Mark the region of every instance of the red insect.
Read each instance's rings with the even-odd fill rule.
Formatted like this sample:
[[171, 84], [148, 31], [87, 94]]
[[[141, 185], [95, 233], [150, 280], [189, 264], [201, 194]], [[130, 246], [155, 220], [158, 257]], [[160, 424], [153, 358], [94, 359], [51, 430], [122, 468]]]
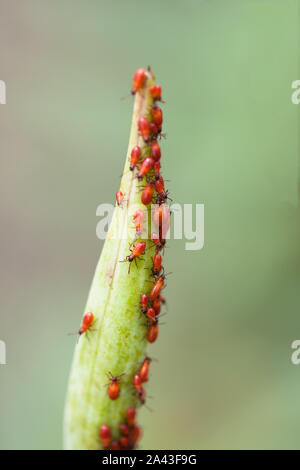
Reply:
[[133, 379], [133, 383], [137, 391], [141, 389], [142, 388], [142, 384], [141, 377], [137, 374], [136, 374]]
[[122, 205], [123, 200], [124, 196], [122, 192], [121, 191], [117, 191], [116, 196], [117, 205], [120, 206]]
[[146, 71], [142, 68], [140, 68], [136, 70], [136, 71], [133, 78], [132, 91], [132, 95], [133, 95], [139, 90], [140, 90], [144, 83], [146, 78]]
[[161, 166], [160, 161], [155, 161], [153, 167], [154, 175], [156, 179], [159, 178], [160, 174]]
[[164, 287], [165, 275], [160, 275], [156, 280], [153, 286], [149, 295], [152, 300], [153, 300], [159, 296], [162, 289]]
[[161, 101], [161, 97], [162, 89], [161, 85], [152, 85], [149, 90], [151, 95], [154, 100]]
[[108, 388], [108, 395], [111, 400], [115, 400], [119, 397], [120, 391], [119, 382], [120, 377], [124, 374], [120, 374], [119, 376], [114, 376], [110, 373], [108, 374], [110, 381]]
[[130, 162], [130, 169], [132, 172], [138, 163], [141, 156], [141, 148], [138, 146], [134, 146], [132, 149], [131, 153]]
[[138, 392], [139, 398], [142, 404], [145, 402], [145, 391], [142, 385], [141, 377], [139, 375], [135, 375], [133, 381], [134, 386], [137, 392]]
[[150, 125], [148, 120], [144, 117], [140, 117], [138, 121], [138, 129], [144, 141], [145, 142], [147, 143], [150, 139]]
[[162, 176], [160, 174], [157, 178], [156, 176], [155, 184], [155, 188], [157, 192], [160, 197], [159, 199], [164, 202], [168, 197], [168, 191], [165, 190], [164, 180]]
[[123, 423], [125, 424], [121, 424], [120, 427], [120, 431], [122, 435], [127, 436], [129, 435], [130, 430], [127, 424]]
[[148, 342], [153, 343], [157, 338], [159, 330], [158, 325], [158, 321], [156, 320], [155, 322], [150, 325], [148, 330], [147, 335]]
[[141, 367], [139, 374], [142, 382], [146, 382], [148, 381], [148, 377], [149, 369], [151, 361], [151, 358], [147, 357], [146, 357]]
[[162, 238], [161, 239], [158, 233], [153, 232], [151, 236], [151, 238], [153, 242], [156, 246], [157, 251], [161, 251], [165, 246], [166, 242], [166, 240]]
[[126, 416], [128, 425], [131, 427], [133, 427], [135, 424], [136, 413], [136, 409], [133, 407], [129, 407], [126, 412]]
[[155, 314], [157, 317], [160, 313], [161, 309], [161, 303], [160, 296], [159, 296], [153, 300], [152, 305], [153, 310], [154, 308]]
[[141, 437], [142, 435], [142, 429], [138, 426], [133, 426], [129, 435], [129, 442], [132, 449]]
[[155, 140], [151, 142], [151, 154], [154, 161], [159, 161], [161, 157], [161, 150], [159, 145], [157, 141]]
[[121, 449], [128, 450], [130, 446], [128, 437], [123, 436], [123, 437], [120, 438], [120, 443]]
[[111, 450], [119, 450], [121, 449], [120, 445], [118, 441], [112, 441], [111, 446]]
[[158, 253], [157, 252], [154, 256], [153, 261], [152, 273], [155, 275], [159, 275], [160, 272], [162, 268], [162, 258], [160, 254]]
[[161, 129], [163, 120], [163, 114], [161, 108], [155, 105], [152, 108], [152, 117], [153, 121], [157, 127], [160, 133]]
[[147, 311], [148, 302], [149, 300], [147, 295], [145, 294], [144, 293], [141, 297], [141, 308], [143, 314], [144, 312], [144, 315]]
[[153, 196], [153, 190], [154, 186], [153, 182], [149, 181], [145, 186], [145, 187], [142, 192], [141, 197], [141, 201], [144, 205], [148, 205], [152, 202]]
[[170, 227], [170, 223], [171, 221], [170, 216], [170, 212], [168, 207], [166, 204], [162, 203], [161, 205], [156, 205], [154, 210], [153, 217], [153, 222], [155, 226], [159, 228], [159, 238], [161, 239], [165, 239], [167, 233]]
[[78, 334], [81, 335], [89, 330], [94, 320], [94, 314], [91, 312], [89, 312], [84, 315], [80, 329], [79, 328]]
[[150, 157], [146, 157], [142, 162], [139, 169], [138, 175], [138, 179], [142, 179], [153, 167], [154, 163], [154, 160]]
[[152, 307], [148, 309], [146, 314], [147, 316], [147, 320], [148, 318], [149, 323], [153, 323], [155, 321], [156, 315], [154, 308], [153, 309]]
[[150, 129], [152, 136], [152, 140], [156, 140], [159, 133], [158, 129], [155, 123], [151, 122], [150, 125]]
[[140, 210], [137, 210], [133, 216], [134, 224], [135, 224], [136, 234], [137, 236], [141, 236], [142, 232], [143, 232], [144, 222], [145, 216], [144, 211], [139, 209]]
[[102, 445], [104, 448], [108, 448], [110, 443], [111, 433], [110, 429], [107, 425], [103, 425], [100, 427], [99, 434], [100, 438], [102, 443]]
[[136, 264], [136, 259], [144, 253], [146, 248], [146, 242], [139, 242], [135, 244], [131, 251], [130, 255], [128, 255], [124, 261], [128, 261], [130, 263], [129, 266], [128, 272], [130, 272], [130, 269], [132, 261], [133, 261], [134, 259]]

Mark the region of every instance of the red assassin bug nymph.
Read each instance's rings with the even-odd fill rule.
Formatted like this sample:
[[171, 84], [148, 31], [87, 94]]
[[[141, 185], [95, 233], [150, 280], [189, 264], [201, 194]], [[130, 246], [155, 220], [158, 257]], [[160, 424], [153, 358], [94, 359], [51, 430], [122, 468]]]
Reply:
[[129, 407], [126, 411], [126, 416], [127, 422], [130, 427], [133, 427], [135, 424], [136, 413], [136, 409], [133, 407]]
[[153, 166], [153, 170], [155, 178], [159, 178], [160, 175], [161, 165], [160, 161], [155, 161]]
[[129, 448], [129, 441], [128, 437], [122, 436], [120, 439], [120, 443], [121, 449], [126, 450], [130, 449]]
[[155, 321], [156, 314], [154, 308], [151, 307], [150, 309], [149, 307], [146, 313], [147, 319], [150, 325], [151, 324]]
[[94, 314], [91, 312], [89, 312], [84, 315], [81, 326], [78, 333], [80, 335], [88, 331], [91, 326], [94, 320]]
[[117, 376], [113, 376], [110, 371], [108, 375], [108, 376], [110, 380], [108, 388], [108, 395], [111, 400], [116, 400], [119, 396], [120, 393], [119, 380], [122, 375], [124, 375], [124, 373], [121, 374]]
[[142, 192], [141, 197], [141, 201], [144, 205], [148, 205], [152, 202], [153, 196], [153, 190], [154, 186], [153, 182], [149, 181], [145, 186], [145, 187]]
[[71, 333], [68, 335], [78, 334], [80, 338], [80, 336], [85, 333], [88, 335], [88, 331], [92, 331], [91, 327], [94, 321], [94, 314], [91, 312], [87, 312], [89, 313], [84, 314], [80, 328], [78, 332], [79, 333]]
[[155, 312], [155, 314], [156, 316], [160, 314], [161, 308], [161, 303], [160, 296], [159, 296], [155, 298], [152, 303], [152, 306]]
[[153, 275], [158, 276], [160, 273], [162, 269], [162, 258], [160, 254], [158, 253], [157, 252], [154, 256], [153, 260], [153, 264], [152, 271]]
[[150, 129], [152, 136], [152, 140], [156, 140], [159, 133], [158, 129], [155, 123], [151, 122], [153, 123], [150, 123]]
[[130, 171], [133, 171], [134, 169], [137, 165], [141, 156], [141, 148], [138, 146], [134, 146], [132, 149], [131, 153], [130, 162]]
[[150, 157], [146, 157], [142, 162], [140, 166], [139, 171], [137, 176], [140, 181], [151, 169], [152, 169], [154, 164], [154, 160]]
[[148, 380], [149, 367], [151, 362], [151, 358], [147, 357], [146, 357], [140, 369], [139, 375], [141, 379], [142, 382], [147, 382]]
[[129, 436], [129, 440], [130, 448], [133, 448], [134, 446], [140, 438], [142, 434], [142, 429], [138, 426], [133, 426], [133, 427], [130, 432]]
[[165, 275], [160, 275], [156, 280], [153, 286], [149, 295], [152, 300], [153, 300], [159, 296], [161, 291], [164, 286]]
[[109, 447], [111, 436], [111, 432], [109, 426], [105, 425], [103, 425], [100, 427], [99, 434], [102, 445], [105, 449]]
[[152, 97], [154, 101], [161, 101], [161, 97], [162, 89], [161, 85], [152, 85], [149, 90]]
[[118, 441], [112, 441], [111, 444], [111, 450], [119, 450], [121, 449], [120, 445]]
[[143, 386], [142, 387], [142, 382], [141, 378], [138, 374], [134, 376], [133, 381], [134, 386], [138, 394], [140, 400], [143, 405], [145, 402], [145, 390]]
[[130, 269], [132, 261], [134, 260], [136, 264], [136, 259], [142, 255], [143, 254], [144, 254], [146, 247], [146, 242], [137, 242], [132, 249], [130, 255], [128, 255], [124, 261], [128, 261], [130, 263], [129, 265], [128, 274], [130, 271]]
[[152, 108], [152, 117], [153, 121], [157, 127], [160, 133], [161, 129], [163, 120], [163, 114], [161, 108], [155, 105]]
[[142, 68], [140, 68], [136, 70], [136, 71], [133, 78], [132, 90], [131, 92], [133, 96], [137, 91], [139, 91], [140, 90], [144, 83], [146, 78], [146, 71]]
[[117, 191], [116, 196], [116, 201], [118, 206], [120, 207], [122, 204], [124, 197], [123, 193], [121, 191]]
[[127, 424], [123, 423], [120, 426], [120, 431], [122, 435], [127, 436], [129, 435], [130, 430]]
[[138, 129], [145, 143], [149, 142], [150, 138], [150, 124], [146, 117], [140, 117], [138, 121]]
[[165, 202], [166, 199], [171, 199], [169, 198], [168, 197], [168, 190], [165, 190], [164, 181], [163, 177], [160, 175], [159, 174], [157, 178], [156, 176], [155, 187], [155, 188], [158, 194], [158, 203], [162, 203]]
[[145, 313], [147, 312], [147, 308], [149, 300], [147, 295], [145, 294], [144, 293], [141, 297], [141, 309], [142, 313], [146, 314]]
[[151, 323], [148, 330], [147, 335], [148, 342], [153, 343], [157, 338], [159, 330], [158, 324], [158, 320], [155, 320], [155, 321]]
[[161, 157], [161, 150], [159, 145], [157, 141], [155, 140], [151, 142], [151, 155], [154, 161], [159, 161]]

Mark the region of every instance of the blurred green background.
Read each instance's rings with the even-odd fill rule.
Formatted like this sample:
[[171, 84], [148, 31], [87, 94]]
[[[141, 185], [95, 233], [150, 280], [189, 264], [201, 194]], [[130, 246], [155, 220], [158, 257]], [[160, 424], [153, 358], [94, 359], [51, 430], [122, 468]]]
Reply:
[[149, 389], [151, 411], [140, 410], [140, 420], [145, 430], [141, 448], [177, 449], [250, 448], [300, 448], [300, 366], [291, 365], [291, 341], [300, 338], [300, 235], [298, 197], [298, 108], [291, 103], [291, 82], [299, 78], [299, 2], [294, 0], [232, 0], [148, 1], [0, 0], [0, 78], [7, 84], [7, 105], [0, 105], [1, 249], [0, 282], [1, 304], [0, 337], [7, 345], [7, 366], [0, 366], [0, 447], [7, 449], [54, 449], [62, 447], [62, 421], [65, 395], [75, 340], [66, 333], [77, 331], [102, 243], [96, 237], [96, 207], [103, 202], [114, 202], [127, 148], [133, 100], [119, 100], [128, 94], [135, 68], [150, 65], [163, 87], [166, 140], [162, 142], [164, 172], [174, 202], [205, 204], [205, 245], [202, 251], [185, 251], [185, 241], [170, 241], [167, 256], [167, 271], [171, 271], [167, 292], [169, 312], [157, 342], [149, 349], [159, 362], [153, 364]]

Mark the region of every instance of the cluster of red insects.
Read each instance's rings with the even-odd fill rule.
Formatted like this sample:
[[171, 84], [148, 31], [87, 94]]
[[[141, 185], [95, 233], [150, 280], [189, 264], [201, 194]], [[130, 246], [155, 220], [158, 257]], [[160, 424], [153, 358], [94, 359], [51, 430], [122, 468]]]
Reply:
[[136, 423], [136, 408], [131, 407], [126, 410], [126, 423], [120, 424], [120, 434], [121, 436], [119, 440], [111, 440], [111, 431], [108, 425], [101, 425], [99, 432], [101, 442], [104, 449], [119, 450], [123, 449], [124, 450], [133, 449], [140, 438], [142, 433], [141, 429]]
[[[165, 246], [166, 240], [165, 238], [170, 225], [170, 212], [166, 202], [169, 192], [165, 189], [164, 180], [160, 173], [161, 167], [160, 161], [161, 157], [161, 150], [157, 139], [161, 136], [163, 117], [162, 109], [156, 103], [161, 100], [161, 85], [152, 85], [149, 90], [153, 101], [151, 112], [151, 121], [142, 115], [138, 121], [138, 130], [145, 144], [146, 155], [142, 158], [142, 150], [139, 145], [132, 148], [130, 159], [130, 171], [137, 170], [137, 178], [140, 182], [144, 177], [146, 181], [141, 193], [141, 201], [144, 206], [155, 203], [153, 214], [153, 225], [159, 229], [151, 234], [151, 240], [156, 249], [153, 259], [152, 274], [155, 280], [149, 294], [143, 293], [140, 300], [140, 309], [146, 320], [147, 328], [147, 339], [150, 344], [156, 341], [159, 332], [158, 319], [161, 310], [161, 306], [165, 301], [161, 294], [165, 281], [165, 277], [161, 253]], [[99, 431], [100, 438], [103, 448], [113, 450], [134, 448], [141, 434], [141, 429], [135, 423], [136, 409], [128, 408], [127, 412], [126, 423], [120, 425], [120, 441], [111, 440], [111, 429], [106, 425], [102, 425]], [[137, 260], [146, 251], [146, 241], [136, 241], [143, 233], [145, 217], [145, 212], [141, 208], [132, 215], [136, 234], [134, 244], [125, 261], [129, 261], [129, 271], [132, 262]], [[133, 378], [133, 385], [141, 404], [145, 404], [145, 390], [143, 384], [148, 381], [148, 376], [151, 359], [146, 357]], [[120, 393], [120, 378], [122, 374], [116, 377], [109, 373], [108, 395], [111, 400], [116, 400]], [[135, 73], [133, 80], [132, 95], [140, 91], [143, 87], [147, 78], [147, 71], [139, 68]], [[86, 332], [93, 323], [94, 315], [90, 312], [85, 314], [79, 334]], [[116, 194], [117, 205], [121, 207], [124, 197], [119, 190]]]
[[[158, 228], [158, 232], [151, 233], [151, 239], [156, 249], [156, 253], [153, 259], [152, 273], [155, 280], [149, 296], [144, 293], [141, 297], [141, 310], [147, 319], [148, 329], [147, 338], [150, 343], [154, 342], [158, 335], [158, 316], [160, 312], [162, 299], [164, 301], [160, 294], [165, 282], [165, 276], [163, 272], [162, 259], [160, 252], [165, 246], [166, 241], [165, 237], [170, 225], [170, 212], [166, 202], [168, 198], [168, 191], [165, 190], [164, 180], [160, 173], [161, 167], [160, 161], [161, 157], [161, 150], [157, 139], [161, 135], [163, 119], [163, 114], [161, 109], [157, 104], [158, 101], [162, 101], [161, 96], [162, 89], [160, 85], [152, 85], [149, 90], [153, 100], [153, 105], [151, 111], [151, 122], [146, 117], [141, 116], [138, 121], [138, 129], [143, 140], [147, 144], [149, 143], [150, 154], [142, 160], [138, 169], [137, 176], [139, 180], [146, 178], [146, 183], [141, 194], [141, 203], [146, 206], [155, 201], [155, 207], [153, 213], [153, 223]], [[135, 74], [133, 80], [132, 94], [136, 93], [142, 88], [147, 77], [147, 72], [143, 69], [138, 69]], [[133, 216], [136, 232], [136, 238], [142, 235], [145, 215], [143, 210], [137, 210]], [[134, 245], [127, 260], [130, 263], [135, 260], [145, 252], [146, 244], [143, 240]], [[138, 165], [143, 152], [139, 146], [134, 146], [131, 152], [130, 163], [130, 170], [133, 171]], [[134, 383], [142, 402], [144, 399], [144, 392], [143, 388], [135, 376]], [[150, 178], [147, 177], [152, 172]], [[152, 303], [151, 307], [148, 302]]]

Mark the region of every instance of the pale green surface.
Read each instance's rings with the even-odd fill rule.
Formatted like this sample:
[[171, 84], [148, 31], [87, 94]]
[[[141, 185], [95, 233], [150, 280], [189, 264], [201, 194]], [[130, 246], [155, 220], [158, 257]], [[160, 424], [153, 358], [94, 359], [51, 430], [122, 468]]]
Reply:
[[128, 142], [128, 130], [133, 100], [119, 101], [128, 94], [134, 69], [151, 64], [164, 89], [166, 142], [162, 142], [164, 174], [175, 202], [205, 202], [205, 248], [199, 252], [185, 252], [183, 241], [170, 241], [166, 256], [167, 271], [172, 271], [166, 291], [169, 311], [151, 353], [159, 362], [153, 362], [149, 387], [151, 413], [145, 409], [139, 413], [144, 429], [143, 448], [164, 448], [299, 448], [300, 417], [300, 367], [290, 365], [290, 342], [300, 338], [300, 242], [298, 192], [298, 108], [290, 102], [292, 80], [300, 79], [298, 34], [299, 28], [298, 2], [293, 0], [227, 0], [144, 2], [114, 2], [69, 0], [33, 1], [1, 0], [0, 31], [1, 62], [0, 78], [6, 80], [8, 89], [7, 106], [0, 106], [1, 178], [1, 278], [1, 311], [0, 338], [6, 340], [8, 366], [0, 368], [0, 444], [2, 448], [62, 448], [62, 419], [67, 382], [75, 341], [67, 333], [77, 331], [102, 242], [95, 237], [96, 207], [103, 202], [114, 202]]
[[[151, 74], [142, 89], [135, 98], [130, 138], [123, 175], [120, 187], [124, 197], [121, 207], [116, 206], [110, 227], [93, 280], [85, 311], [94, 313], [96, 331], [87, 339], [84, 334], [76, 346], [66, 406], [65, 429], [65, 448], [73, 450], [95, 450], [101, 447], [98, 433], [101, 425], [108, 425], [111, 430], [111, 440], [119, 440], [120, 436], [119, 428], [120, 424], [126, 422], [126, 410], [130, 407], [139, 408], [139, 400], [133, 386], [133, 376], [137, 374], [146, 355], [147, 343], [147, 327], [139, 306], [142, 294], [148, 294], [151, 289], [153, 278], [151, 272], [152, 262], [155, 249], [151, 240], [147, 241], [147, 247], [143, 255], [129, 266], [127, 262], [123, 262], [130, 253], [129, 246], [133, 246], [138, 241], [146, 241], [149, 233], [137, 239], [133, 229], [133, 215], [138, 208], [151, 215], [151, 206], [145, 207], [141, 202], [140, 187], [145, 185], [145, 178], [139, 182], [136, 177], [137, 171], [129, 171], [131, 149], [137, 145], [141, 147], [143, 156], [149, 153], [149, 144], [144, 144], [142, 138], [139, 134], [137, 124], [139, 117], [144, 116], [150, 120], [153, 101], [149, 93], [149, 87], [155, 83]], [[107, 393], [108, 373], [120, 378], [120, 397], [116, 400], [110, 400]]]

